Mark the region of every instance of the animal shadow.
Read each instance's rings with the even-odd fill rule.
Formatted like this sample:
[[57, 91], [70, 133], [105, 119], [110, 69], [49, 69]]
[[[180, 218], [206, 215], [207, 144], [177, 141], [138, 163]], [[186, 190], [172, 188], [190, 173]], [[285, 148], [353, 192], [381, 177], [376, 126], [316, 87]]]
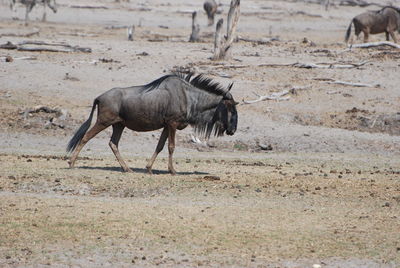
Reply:
[[[121, 167], [107, 167], [101, 166], [103, 167], [97, 166], [84, 166], [80, 167], [75, 167], [79, 169], [94, 170], [99, 170], [117, 172], [124, 173]], [[186, 172], [188, 171], [182, 172], [177, 171], [176, 175], [209, 175], [209, 173], [200, 171]], [[171, 174], [167, 171], [169, 170], [164, 170], [152, 169], [153, 175], [162, 175]], [[141, 168], [133, 168], [131, 169], [135, 172], [134, 173], [148, 174], [147, 169]]]

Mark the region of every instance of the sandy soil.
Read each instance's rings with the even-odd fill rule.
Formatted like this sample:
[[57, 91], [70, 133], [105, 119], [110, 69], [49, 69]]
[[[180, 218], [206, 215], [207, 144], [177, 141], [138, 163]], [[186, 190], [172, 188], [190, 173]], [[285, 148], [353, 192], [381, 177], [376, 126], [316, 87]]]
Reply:
[[[15, 14], [0, 1], [0, 44], [30, 40], [65, 43], [92, 48], [92, 53], [59, 53], [0, 50], [0, 188], [0, 234], [0, 267], [36, 267], [41, 266], [68, 267], [192, 266], [221, 267], [327, 267], [400, 267], [400, 208], [400, 104], [398, 50], [383, 48], [346, 50], [342, 39], [352, 17], [364, 11], [378, 9], [372, 6], [366, 8], [334, 6], [327, 12], [319, 4], [285, 1], [247, 1], [242, 4], [238, 35], [250, 39], [275, 38], [266, 44], [240, 41], [233, 45], [233, 60], [211, 62], [213, 28], [206, 26], [207, 20], [203, 11], [199, 14], [202, 42], [189, 44], [191, 12], [202, 8], [202, 1], [136, 1], [117, 3], [110, 1], [60, 1], [57, 14], [48, 11], [47, 22], [40, 22], [42, 8], [34, 8], [29, 26], [23, 26], [24, 9], [20, 6]], [[233, 95], [240, 103], [238, 132], [232, 137], [224, 137], [197, 144], [191, 142], [191, 128], [179, 132], [176, 153], [177, 177], [166, 174], [166, 151], [155, 163], [156, 175], [148, 176], [143, 169], [157, 142], [160, 132], [142, 133], [125, 132], [120, 144], [121, 152], [136, 174], [123, 174], [108, 147], [109, 129], [100, 134], [85, 147], [75, 170], [66, 169], [65, 147], [72, 134], [87, 117], [94, 97], [113, 87], [145, 84], [177, 68], [205, 73], [225, 85], [234, 81]], [[348, 64], [366, 62], [357, 68], [304, 69], [291, 66], [272, 67], [261, 64], [312, 63]], [[248, 105], [242, 101], [258, 98], [253, 93], [264, 95], [294, 88], [286, 101], [266, 101]], [[67, 111], [65, 119], [59, 113], [25, 112], [39, 105]], [[366, 88], [326, 83], [329, 79], [372, 85]], [[125, 26], [136, 24], [134, 42], [127, 41]], [[222, 1], [220, 18], [226, 17], [229, 1]], [[36, 31], [40, 34], [29, 37], [14, 36]], [[384, 35], [374, 35], [370, 41], [384, 40]], [[6, 55], [12, 57], [12, 62], [5, 62]]]

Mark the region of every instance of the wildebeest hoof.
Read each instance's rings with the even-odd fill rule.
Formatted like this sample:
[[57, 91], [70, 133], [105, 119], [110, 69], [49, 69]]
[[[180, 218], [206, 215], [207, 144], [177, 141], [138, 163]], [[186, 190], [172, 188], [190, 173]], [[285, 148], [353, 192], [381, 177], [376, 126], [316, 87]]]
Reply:
[[123, 168], [124, 172], [130, 173], [134, 173], [134, 171], [132, 169], [128, 168]]
[[176, 175], [176, 171], [172, 169], [173, 170], [170, 169], [169, 171], [171, 175]]
[[73, 164], [70, 160], [68, 161], [69, 167], [70, 168], [74, 168], [74, 162]]
[[147, 171], [148, 174], [153, 175], [152, 168], [150, 167], [146, 167]]

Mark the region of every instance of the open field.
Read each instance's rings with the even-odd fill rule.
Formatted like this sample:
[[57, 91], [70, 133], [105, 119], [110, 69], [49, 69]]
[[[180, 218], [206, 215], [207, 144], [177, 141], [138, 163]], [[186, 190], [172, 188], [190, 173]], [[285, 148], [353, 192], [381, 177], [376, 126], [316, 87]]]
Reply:
[[[0, 49], [0, 219], [0, 267], [160, 267], [311, 267], [315, 264], [325, 267], [400, 267], [400, 131], [399, 50], [391, 48], [347, 49], [343, 43], [344, 33], [352, 17], [364, 11], [378, 9], [373, 6], [364, 8], [335, 5], [327, 12], [318, 4], [287, 1], [242, 1], [238, 35], [250, 39], [273, 39], [263, 44], [241, 41], [234, 43], [232, 60], [211, 62], [214, 27], [207, 27], [204, 11], [199, 14], [202, 42], [188, 43], [192, 10], [202, 10], [202, 1], [135, 1], [115, 3], [111, 0], [76, 1], [59, 0], [58, 13], [47, 12], [48, 22], [40, 22], [42, 8], [34, 8], [29, 26], [24, 26], [22, 5], [15, 14], [0, 0], [0, 43], [30, 41], [60, 42], [91, 48], [91, 53], [32, 52]], [[188, 69], [208, 75], [225, 85], [234, 81], [232, 95], [240, 102], [238, 131], [231, 137], [214, 138], [200, 144], [192, 143], [190, 127], [177, 133], [176, 176], [167, 175], [166, 152], [161, 153], [154, 166], [156, 175], [145, 174], [144, 168], [156, 145], [160, 132], [136, 133], [126, 130], [120, 144], [121, 153], [135, 173], [123, 174], [107, 144], [111, 131], [107, 130], [100, 134], [83, 149], [75, 169], [68, 169], [65, 147], [72, 134], [87, 117], [94, 98], [112, 87], [145, 84], [171, 71]], [[267, 95], [289, 89], [288, 100], [244, 104], [243, 100], [257, 99], [254, 94]], [[134, 42], [127, 41], [125, 26], [136, 25]], [[294, 63], [321, 64], [331, 68], [298, 68]], [[361, 87], [327, 83], [336, 80], [369, 85]], [[38, 105], [53, 108], [53, 112], [28, 112]], [[223, 1], [218, 18], [227, 16], [229, 1]], [[371, 41], [385, 40], [383, 34], [371, 36]], [[350, 63], [359, 67], [337, 68]], [[31, 37], [22, 35], [38, 31]], [[13, 58], [12, 62], [5, 62], [7, 56]], [[267, 64], [289, 64], [274, 67]]]

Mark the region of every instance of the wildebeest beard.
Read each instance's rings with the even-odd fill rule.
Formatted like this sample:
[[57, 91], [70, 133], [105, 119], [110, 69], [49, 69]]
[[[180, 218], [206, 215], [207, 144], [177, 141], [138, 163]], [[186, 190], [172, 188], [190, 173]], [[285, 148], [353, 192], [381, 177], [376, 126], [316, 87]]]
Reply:
[[226, 130], [227, 126], [227, 109], [224, 104], [222, 100], [215, 109], [211, 109], [204, 112], [197, 118], [196, 122], [193, 126], [196, 134], [203, 136], [207, 139], [212, 135], [217, 136], [222, 136]]

